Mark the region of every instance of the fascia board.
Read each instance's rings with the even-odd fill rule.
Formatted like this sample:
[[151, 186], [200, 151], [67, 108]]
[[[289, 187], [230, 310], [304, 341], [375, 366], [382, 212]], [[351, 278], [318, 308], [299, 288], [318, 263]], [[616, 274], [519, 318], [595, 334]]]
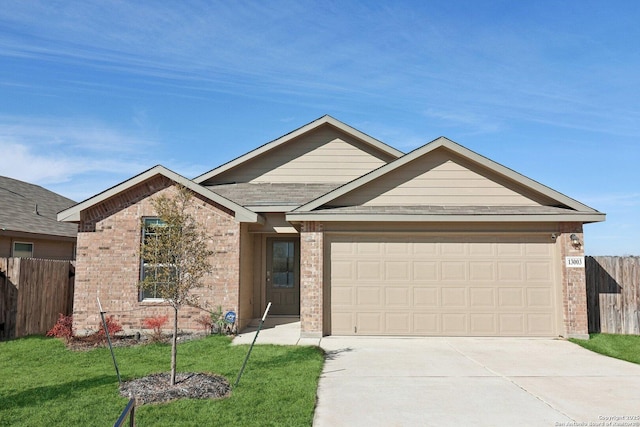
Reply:
[[314, 212], [302, 213], [294, 213], [286, 214], [286, 220], [290, 222], [312, 221], [333, 222], [580, 222], [584, 223], [601, 222], [605, 220], [605, 214], [599, 213], [578, 213], [574, 214], [534, 215], [420, 215], [400, 214], [396, 215], [384, 214], [335, 214]]
[[241, 164], [257, 157], [285, 143], [319, 127], [325, 124], [329, 124], [381, 151], [397, 158], [403, 155], [404, 153], [356, 129], [349, 126], [330, 116], [326, 115], [293, 131], [259, 147], [249, 152], [193, 179], [194, 182], [199, 184], [215, 176], [225, 172]]

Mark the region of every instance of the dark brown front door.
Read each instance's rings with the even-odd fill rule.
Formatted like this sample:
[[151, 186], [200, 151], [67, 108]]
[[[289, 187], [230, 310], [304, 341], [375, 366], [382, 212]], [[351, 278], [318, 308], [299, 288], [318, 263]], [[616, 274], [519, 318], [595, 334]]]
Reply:
[[267, 302], [272, 302], [270, 314], [281, 315], [299, 315], [300, 311], [300, 294], [299, 271], [300, 262], [299, 251], [299, 240], [296, 238], [269, 238], [267, 241], [267, 256], [266, 289]]

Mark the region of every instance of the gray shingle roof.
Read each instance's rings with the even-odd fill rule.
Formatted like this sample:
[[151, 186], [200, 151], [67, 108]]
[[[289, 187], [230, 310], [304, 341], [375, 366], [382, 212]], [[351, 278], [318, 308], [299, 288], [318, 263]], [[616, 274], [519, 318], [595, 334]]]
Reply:
[[224, 184], [205, 187], [212, 191], [243, 206], [271, 206], [275, 205], [296, 207], [306, 203], [338, 187], [340, 184], [332, 183], [328, 184], [324, 183], [305, 184], [303, 183], [236, 183], [232, 184]]
[[77, 237], [77, 224], [57, 222], [57, 212], [76, 204], [74, 201], [36, 185], [6, 177], [0, 176], [0, 230], [41, 234], [65, 237]]

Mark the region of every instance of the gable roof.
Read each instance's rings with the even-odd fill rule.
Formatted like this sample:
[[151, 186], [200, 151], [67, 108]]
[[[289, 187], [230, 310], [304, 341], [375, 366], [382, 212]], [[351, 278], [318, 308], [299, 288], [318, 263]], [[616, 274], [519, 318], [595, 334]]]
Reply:
[[[444, 137], [440, 137], [398, 159], [344, 185], [302, 206], [287, 214], [287, 220], [292, 221], [318, 219], [333, 221], [355, 220], [394, 221], [487, 221], [494, 220], [531, 221], [574, 221], [595, 222], [604, 220], [605, 215], [571, 198], [472, 151]], [[442, 147], [470, 162], [541, 196], [555, 201], [554, 205], [540, 206], [499, 207], [475, 206], [442, 207], [430, 206], [412, 207], [354, 206], [328, 207], [329, 203], [348, 193], [356, 192], [364, 186], [401, 168], [413, 161], [429, 154]]]
[[85, 210], [156, 176], [161, 175], [189, 189], [194, 192], [231, 210], [235, 213], [235, 219], [241, 222], [248, 222], [252, 223], [261, 222], [259, 215], [220, 195], [211, 191], [204, 187], [160, 165], [158, 165], [142, 173], [76, 205], [59, 213], [57, 221], [76, 222], [80, 221], [80, 213]]
[[326, 115], [283, 136], [261, 146], [243, 155], [220, 166], [193, 179], [193, 181], [200, 184], [214, 177], [237, 167], [242, 164], [258, 157], [268, 152], [284, 145], [303, 134], [308, 133], [325, 125], [330, 125], [358, 140], [375, 150], [395, 159], [403, 155], [402, 152], [358, 130], [328, 115]]
[[56, 216], [57, 212], [75, 204], [76, 202], [39, 186], [7, 177], [0, 176], [0, 231], [19, 232], [75, 238], [77, 234], [77, 226], [72, 224], [57, 223]]

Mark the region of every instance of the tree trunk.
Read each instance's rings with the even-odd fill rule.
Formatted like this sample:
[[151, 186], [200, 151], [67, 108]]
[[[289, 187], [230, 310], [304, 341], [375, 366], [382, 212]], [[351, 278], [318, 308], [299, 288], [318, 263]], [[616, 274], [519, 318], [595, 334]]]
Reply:
[[174, 324], [172, 341], [171, 360], [171, 364], [170, 385], [174, 387], [176, 380], [176, 367], [177, 345], [178, 323], [178, 308], [174, 306]]

